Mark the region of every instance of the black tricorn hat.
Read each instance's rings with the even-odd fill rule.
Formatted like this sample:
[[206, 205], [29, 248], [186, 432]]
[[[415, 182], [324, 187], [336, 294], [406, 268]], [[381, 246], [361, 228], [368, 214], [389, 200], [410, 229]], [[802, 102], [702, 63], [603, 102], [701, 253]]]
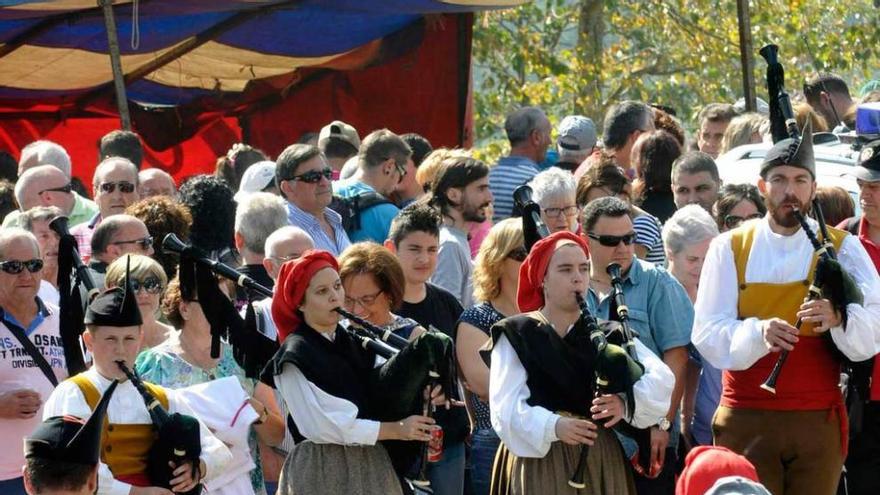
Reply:
[[96, 465], [99, 461], [101, 436], [103, 424], [109, 402], [118, 383], [115, 379], [104, 393], [89, 419], [85, 421], [77, 417], [71, 416], [57, 416], [49, 418], [41, 423], [29, 436], [24, 438], [24, 453], [26, 458], [38, 458], [56, 461], [89, 465]]
[[129, 284], [129, 270], [130, 256], [126, 265], [126, 272], [123, 287], [113, 287], [102, 292], [93, 299], [87, 308], [84, 321], [86, 325], [117, 327], [125, 327], [138, 326], [142, 324], [142, 319], [134, 293]]
[[785, 165], [802, 168], [810, 172], [814, 180], [816, 176], [814, 151], [813, 148], [811, 122], [808, 120], [803, 130], [802, 136], [799, 139], [789, 138], [778, 141], [767, 153], [761, 167], [761, 176], [766, 177], [767, 172], [774, 167]]

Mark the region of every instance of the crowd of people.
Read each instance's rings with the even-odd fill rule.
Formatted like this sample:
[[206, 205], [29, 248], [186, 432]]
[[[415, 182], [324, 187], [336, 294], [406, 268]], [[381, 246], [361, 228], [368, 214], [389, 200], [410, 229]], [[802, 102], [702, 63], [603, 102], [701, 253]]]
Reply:
[[[746, 113], [740, 104], [713, 103], [700, 111], [691, 137], [672, 109], [630, 100], [612, 105], [600, 126], [580, 114], [565, 116], [555, 128], [540, 107], [522, 107], [507, 115], [504, 127], [511, 151], [492, 165], [463, 149], [434, 148], [425, 137], [382, 129], [362, 135], [346, 122], [334, 121], [283, 150], [275, 159], [241, 142], [217, 160], [215, 173], [176, 179], [159, 168], [141, 168], [144, 154], [137, 133], [116, 130], [103, 137], [91, 187], [84, 187], [63, 144], [40, 140], [2, 158], [0, 252], [0, 432], [0, 494], [342, 494], [433, 493], [447, 495], [522, 494], [864, 494], [880, 492], [880, 387], [873, 361], [880, 344], [880, 140], [864, 143], [854, 174], [860, 188], [860, 217], [846, 191], [817, 187], [812, 133], [829, 131], [854, 119], [856, 104], [842, 78], [827, 74], [807, 83], [795, 113], [804, 134], [773, 143], [766, 108]], [[715, 159], [741, 144], [769, 142], [757, 184], [723, 184]], [[156, 445], [190, 439], [164, 467], [164, 480], [155, 472]], [[218, 264], [234, 268], [233, 279], [204, 269]], [[824, 220], [810, 217], [815, 198], [825, 211]], [[779, 380], [765, 382], [776, 364]]]

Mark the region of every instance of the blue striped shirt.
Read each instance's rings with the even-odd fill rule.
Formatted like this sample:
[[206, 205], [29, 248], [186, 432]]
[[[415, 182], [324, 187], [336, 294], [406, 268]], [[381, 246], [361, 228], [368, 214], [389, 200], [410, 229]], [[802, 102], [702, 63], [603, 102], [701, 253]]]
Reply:
[[665, 252], [662, 237], [662, 228], [658, 219], [650, 214], [636, 216], [633, 220], [633, 227], [636, 234], [635, 243], [645, 247], [648, 249], [645, 260], [659, 266], [665, 266], [666, 262]]
[[496, 223], [511, 216], [514, 204], [513, 193], [516, 188], [530, 181], [539, 171], [537, 164], [528, 158], [520, 156], [509, 156], [501, 158], [495, 166], [490, 169], [489, 176], [489, 186], [494, 198], [494, 208], [493, 221]]
[[290, 224], [301, 228], [308, 233], [314, 242], [316, 248], [328, 251], [335, 256], [339, 256], [342, 251], [348, 247], [351, 243], [345, 231], [342, 226], [341, 217], [338, 213], [329, 208], [324, 208], [324, 215], [325, 219], [331, 226], [334, 232], [335, 239], [330, 238], [313, 215], [299, 208], [288, 200], [287, 204], [288, 218]]

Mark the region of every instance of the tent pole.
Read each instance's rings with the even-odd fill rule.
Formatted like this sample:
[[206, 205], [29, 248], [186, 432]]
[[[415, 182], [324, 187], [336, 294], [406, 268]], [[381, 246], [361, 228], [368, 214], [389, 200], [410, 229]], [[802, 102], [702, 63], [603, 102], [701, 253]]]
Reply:
[[743, 92], [746, 107], [746, 111], [751, 112], [757, 111], [755, 84], [753, 78], [753, 65], [752, 42], [750, 27], [750, 17], [748, 0], [737, 0], [737, 8], [739, 32], [739, 39], [742, 70]]
[[123, 72], [122, 72], [120, 51], [115, 20], [113, 12], [113, 0], [98, 0], [98, 4], [102, 7], [104, 20], [107, 33], [111, 67], [113, 75], [116, 98], [122, 130], [131, 131], [131, 124]]

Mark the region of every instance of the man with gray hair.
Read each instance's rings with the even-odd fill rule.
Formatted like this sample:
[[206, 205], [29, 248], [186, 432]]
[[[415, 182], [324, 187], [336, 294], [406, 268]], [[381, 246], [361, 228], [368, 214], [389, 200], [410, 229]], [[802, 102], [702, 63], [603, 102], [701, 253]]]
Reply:
[[252, 278], [257, 282], [269, 288], [273, 288], [274, 282], [264, 266], [266, 241], [272, 233], [288, 224], [286, 204], [282, 198], [274, 194], [262, 192], [258, 192], [247, 195], [239, 201], [236, 211], [234, 230], [234, 239], [235, 245], [242, 257], [243, 265], [239, 270]]
[[566, 230], [573, 232], [577, 231], [579, 209], [576, 200], [576, 184], [572, 174], [557, 167], [553, 167], [536, 175], [529, 184], [532, 189], [532, 198], [540, 207], [542, 220], [551, 233]]
[[606, 152], [614, 157], [615, 163], [626, 171], [631, 171], [631, 153], [633, 146], [638, 138], [643, 133], [655, 130], [652, 111], [646, 104], [636, 101], [624, 101], [611, 107], [606, 113], [604, 121], [603, 140]]
[[84, 262], [88, 262], [92, 254], [91, 239], [97, 226], [105, 219], [113, 215], [122, 214], [128, 206], [139, 200], [138, 185], [138, 170], [129, 160], [121, 157], [112, 157], [104, 160], [97, 167], [93, 176], [93, 194], [99, 210], [92, 218], [85, 222], [73, 226], [70, 231], [77, 241], [80, 254]]
[[542, 109], [530, 106], [521, 108], [508, 115], [505, 121], [505, 130], [511, 149], [509, 155], [501, 158], [495, 166], [490, 169], [489, 178], [490, 189], [494, 198], [493, 222], [498, 222], [511, 216], [514, 208], [513, 193], [515, 189], [531, 180], [539, 171], [538, 164], [544, 161], [547, 149], [551, 144], [551, 124]]
[[[97, 205], [92, 201], [77, 194], [71, 186], [71, 162], [69, 156], [63, 147], [50, 141], [36, 141], [23, 148], [19, 162], [17, 189], [22, 186], [23, 192], [30, 199], [26, 208], [19, 199], [20, 211], [12, 211], [4, 218], [2, 226], [7, 227], [19, 226], [19, 215], [34, 205], [58, 205], [70, 220], [70, 226], [89, 220], [98, 210]], [[43, 168], [37, 175], [28, 175], [29, 184], [20, 186], [27, 171], [44, 166], [52, 166], [62, 174], [47, 174]]]
[[158, 168], [149, 168], [138, 172], [138, 189], [140, 199], [161, 195], [167, 196], [173, 198], [176, 196], [176, 185], [172, 176], [163, 170]]
[[571, 115], [563, 118], [558, 127], [557, 148], [559, 159], [555, 166], [573, 173], [587, 157], [591, 155], [597, 148], [597, 133], [595, 124], [591, 119], [580, 115]]

